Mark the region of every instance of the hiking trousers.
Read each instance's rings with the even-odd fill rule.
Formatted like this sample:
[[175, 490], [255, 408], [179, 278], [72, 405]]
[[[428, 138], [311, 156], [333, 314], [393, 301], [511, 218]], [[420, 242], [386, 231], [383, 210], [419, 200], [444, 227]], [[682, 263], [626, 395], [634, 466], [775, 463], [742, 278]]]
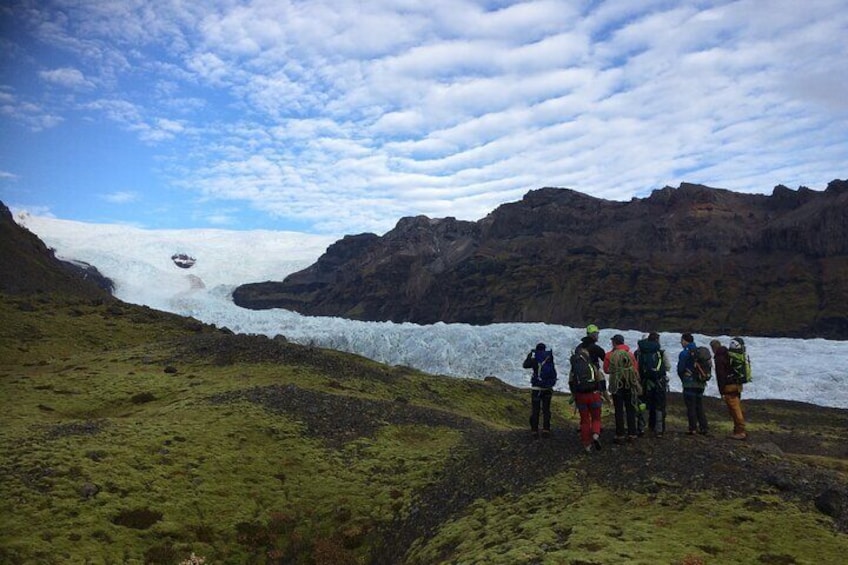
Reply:
[[683, 395], [686, 407], [688, 423], [688, 430], [691, 434], [696, 431], [706, 434], [708, 430], [708, 426], [706, 416], [703, 405], [703, 389], [697, 388], [683, 388]]
[[[622, 437], [626, 435], [634, 436], [638, 435], [638, 430], [636, 420], [636, 414], [638, 403], [637, 395], [632, 388], [620, 388], [612, 395], [615, 413], [615, 432], [617, 437]], [[626, 420], [626, 431], [625, 428], [625, 418]]]
[[578, 410], [580, 417], [580, 430], [581, 442], [584, 447], [590, 445], [593, 440], [593, 434], [601, 435], [601, 427], [602, 400], [600, 392], [579, 393], [574, 393], [575, 406]]
[[742, 385], [731, 384], [733, 385], [725, 385], [722, 390], [722, 397], [727, 407], [731, 418], [734, 424], [734, 434], [745, 434], [745, 421], [741, 401]]
[[531, 392], [531, 410], [530, 423], [531, 431], [535, 432], [539, 430], [540, 411], [542, 418], [543, 430], [550, 430], [551, 422], [551, 402], [553, 391], [552, 389], [533, 389]]
[[648, 430], [660, 433], [665, 433], [666, 397], [667, 397], [664, 382], [647, 381], [645, 387], [644, 399], [648, 412]]

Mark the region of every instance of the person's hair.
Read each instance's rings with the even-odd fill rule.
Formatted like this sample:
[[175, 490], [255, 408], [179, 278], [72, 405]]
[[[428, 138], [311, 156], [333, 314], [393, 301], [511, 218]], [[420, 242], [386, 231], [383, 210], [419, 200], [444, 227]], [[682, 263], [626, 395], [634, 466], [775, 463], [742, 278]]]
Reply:
[[659, 341], [660, 335], [656, 332], [650, 332], [647, 339], [650, 341]]
[[690, 343], [694, 342], [694, 338], [692, 334], [690, 333], [683, 333], [681, 337], [682, 337], [682, 340], [688, 342], [686, 343]]
[[714, 339], [710, 341], [710, 346], [716, 349], [722, 346], [721, 342], [718, 339]]
[[613, 344], [618, 345], [624, 344], [624, 338], [621, 334], [617, 334], [612, 337], [612, 340]]
[[543, 351], [546, 349], [546, 345], [543, 343], [538, 343], [535, 348], [536, 351]]

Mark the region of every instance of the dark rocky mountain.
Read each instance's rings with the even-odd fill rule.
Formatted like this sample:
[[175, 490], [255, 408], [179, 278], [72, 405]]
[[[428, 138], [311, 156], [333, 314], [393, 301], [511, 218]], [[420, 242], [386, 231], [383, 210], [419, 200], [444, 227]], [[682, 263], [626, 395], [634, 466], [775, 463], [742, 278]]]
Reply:
[[86, 263], [62, 261], [55, 257], [53, 250], [47, 247], [38, 237], [16, 223], [7, 207], [0, 201], [0, 292], [10, 294], [32, 294], [58, 292], [72, 294], [95, 299], [108, 297], [114, 287], [113, 281], [102, 275], [94, 266]]
[[655, 190], [649, 197], [623, 202], [604, 200], [566, 189], [544, 188], [528, 192], [521, 201], [505, 204], [477, 222], [419, 217], [405, 217], [386, 235], [363, 234], [348, 236], [333, 244], [315, 264], [278, 282], [251, 283], [237, 288], [232, 297], [237, 305], [255, 309], [280, 307], [311, 315], [330, 315], [362, 320], [427, 323], [439, 321], [477, 324], [538, 321], [576, 326], [591, 322], [610, 327], [776, 336], [848, 338], [848, 181], [835, 180], [823, 191], [777, 186], [770, 196], [745, 194], [693, 184]]

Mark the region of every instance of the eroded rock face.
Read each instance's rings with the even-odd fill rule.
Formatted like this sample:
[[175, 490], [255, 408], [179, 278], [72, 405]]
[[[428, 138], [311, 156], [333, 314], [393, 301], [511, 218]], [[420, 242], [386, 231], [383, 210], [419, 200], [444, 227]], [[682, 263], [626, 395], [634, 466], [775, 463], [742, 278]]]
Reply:
[[520, 201], [503, 205], [478, 222], [422, 217], [404, 218], [382, 238], [370, 233], [347, 237], [334, 244], [314, 265], [281, 281], [243, 285], [233, 294], [236, 304], [250, 308], [282, 307], [311, 315], [331, 315], [364, 320], [485, 323], [538, 321], [579, 326], [591, 321], [610, 327], [764, 335], [848, 338], [848, 181], [833, 181], [824, 192], [777, 186], [771, 196], [743, 194], [689, 183], [654, 191], [648, 198], [619, 202], [600, 199], [566, 189], [547, 188], [531, 191]]
[[184, 269], [188, 269], [194, 266], [196, 262], [195, 258], [187, 254], [183, 253], [178, 253], [171, 256], [172, 260], [176, 266]]

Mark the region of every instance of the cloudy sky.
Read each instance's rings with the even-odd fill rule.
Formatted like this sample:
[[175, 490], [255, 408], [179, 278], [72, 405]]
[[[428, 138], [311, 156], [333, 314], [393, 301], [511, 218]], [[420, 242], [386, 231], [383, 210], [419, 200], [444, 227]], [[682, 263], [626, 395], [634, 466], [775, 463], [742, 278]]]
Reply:
[[0, 199], [9, 206], [64, 219], [165, 228], [281, 229], [332, 235], [389, 230], [400, 217], [419, 214], [477, 220], [502, 203], [517, 200], [528, 190], [545, 186], [567, 187], [608, 199], [623, 200], [684, 181], [748, 192], [770, 193], [775, 184], [823, 189], [830, 180], [848, 177], [848, 14], [847, 0], [695, 0], [684, 2], [641, 0], [427, 0], [6, 0], [0, 10]]

